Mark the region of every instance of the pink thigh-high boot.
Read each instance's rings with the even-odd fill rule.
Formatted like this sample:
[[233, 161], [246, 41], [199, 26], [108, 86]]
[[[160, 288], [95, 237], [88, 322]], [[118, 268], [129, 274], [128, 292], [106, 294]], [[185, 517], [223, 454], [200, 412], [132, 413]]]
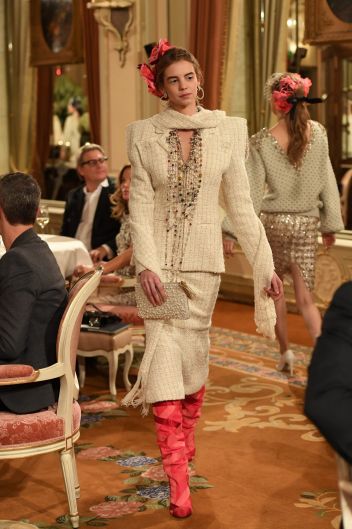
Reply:
[[153, 403], [153, 410], [156, 428], [157, 440], [162, 456], [163, 468], [169, 479], [170, 491], [170, 514], [175, 517], [180, 518], [184, 518], [192, 515], [192, 506], [190, 496], [188, 468], [188, 462], [185, 449], [185, 439], [182, 427], [182, 406], [180, 400]]
[[190, 395], [186, 395], [185, 399], [182, 400], [182, 426], [185, 438], [186, 454], [189, 462], [195, 457], [195, 426], [201, 414], [201, 408], [205, 392], [205, 386], [203, 386], [195, 393]]

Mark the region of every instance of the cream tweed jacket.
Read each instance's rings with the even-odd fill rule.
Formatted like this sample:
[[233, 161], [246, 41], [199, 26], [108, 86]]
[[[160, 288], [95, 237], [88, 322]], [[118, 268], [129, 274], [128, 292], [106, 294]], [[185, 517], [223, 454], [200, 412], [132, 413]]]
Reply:
[[228, 217], [240, 244], [253, 269], [255, 293], [255, 319], [259, 332], [273, 338], [276, 317], [273, 303], [262, 290], [270, 285], [274, 270], [271, 250], [266, 237], [264, 229], [253, 208], [245, 165], [248, 143], [246, 120], [239, 118], [227, 117], [224, 112], [201, 109], [192, 116], [184, 115], [170, 108], [152, 117], [129, 124], [127, 131], [127, 143], [128, 155], [133, 169], [129, 203], [131, 231], [137, 275], [145, 269], [155, 272], [159, 277], [163, 276], [166, 236], [168, 144], [167, 139], [171, 129], [202, 129], [202, 183], [198, 197], [192, 225], [184, 255], [182, 271], [189, 271], [221, 273], [224, 269], [220, 212], [218, 205], [221, 185]]

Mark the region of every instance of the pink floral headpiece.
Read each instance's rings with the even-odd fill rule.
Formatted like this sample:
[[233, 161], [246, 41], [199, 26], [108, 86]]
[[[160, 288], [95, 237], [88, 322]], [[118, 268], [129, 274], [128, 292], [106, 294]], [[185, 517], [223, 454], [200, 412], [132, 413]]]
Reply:
[[154, 95], [158, 97], [162, 97], [162, 91], [158, 90], [155, 83], [156, 75], [155, 66], [161, 57], [170, 49], [176, 47], [169, 44], [169, 42], [165, 39], [160, 39], [157, 45], [154, 46], [152, 50], [148, 61], [149, 64], [145, 63], [138, 65], [138, 68], [142, 77], [146, 82], [148, 87], [148, 91]]
[[279, 89], [272, 92], [272, 97], [274, 106], [277, 111], [287, 114], [297, 103], [301, 99], [296, 97], [295, 97], [298, 89], [303, 89], [304, 98], [307, 98], [309, 90], [312, 84], [311, 80], [308, 78], [303, 78], [298, 74], [290, 74], [292, 75], [287, 75], [281, 78], [279, 82]]

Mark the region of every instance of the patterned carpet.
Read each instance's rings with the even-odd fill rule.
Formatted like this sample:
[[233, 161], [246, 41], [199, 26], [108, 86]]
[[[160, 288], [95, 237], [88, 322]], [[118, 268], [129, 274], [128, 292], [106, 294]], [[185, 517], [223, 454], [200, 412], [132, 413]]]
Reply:
[[[210, 372], [203, 414], [197, 431], [198, 451], [195, 465], [191, 469], [191, 487], [194, 512], [192, 517], [183, 521], [174, 520], [167, 514], [168, 488], [155, 443], [153, 424], [150, 416], [142, 420], [138, 410], [121, 408], [107, 393], [107, 379], [106, 366], [100, 363], [87, 369], [87, 384], [81, 397], [82, 417], [81, 437], [77, 446], [77, 462], [81, 485], [81, 497], [79, 504], [81, 527], [105, 527], [109, 529], [173, 528], [177, 527], [211, 529], [313, 529], [338, 528], [340, 516], [333, 454], [319, 434], [302, 413], [305, 376], [310, 350], [300, 346], [293, 346], [297, 359], [294, 378], [276, 371], [277, 355], [275, 344], [263, 338], [213, 327], [211, 334]], [[54, 453], [44, 456], [2, 463], [0, 478], [0, 529], [61, 529], [70, 527], [66, 513], [67, 507], [58, 457]], [[121, 388], [118, 395], [119, 401], [124, 393]]]

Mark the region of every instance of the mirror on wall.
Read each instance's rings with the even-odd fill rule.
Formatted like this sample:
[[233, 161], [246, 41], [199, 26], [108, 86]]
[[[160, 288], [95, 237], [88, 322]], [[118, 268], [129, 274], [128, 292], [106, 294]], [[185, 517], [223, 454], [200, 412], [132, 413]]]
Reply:
[[81, 64], [69, 64], [54, 67], [53, 104], [52, 127], [49, 155], [44, 173], [45, 181], [45, 198], [56, 200], [65, 200], [68, 192], [80, 183], [76, 168], [77, 155], [81, 146], [90, 141], [90, 128], [85, 66]]

